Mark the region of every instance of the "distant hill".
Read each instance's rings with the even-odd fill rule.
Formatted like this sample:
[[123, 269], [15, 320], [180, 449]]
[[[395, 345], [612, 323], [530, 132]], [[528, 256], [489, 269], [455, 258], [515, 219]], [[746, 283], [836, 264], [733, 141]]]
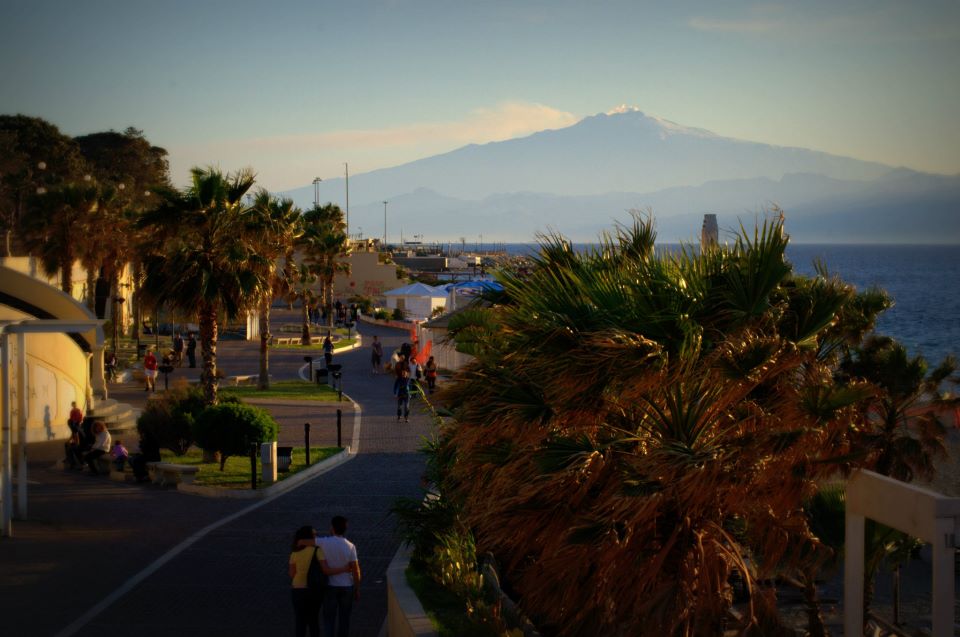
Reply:
[[[703, 212], [719, 213], [721, 228], [737, 228], [739, 218], [748, 223], [765, 208], [777, 204], [787, 211], [788, 228], [795, 240], [813, 242], [960, 242], [960, 176], [931, 175], [805, 149], [774, 146], [722, 137], [701, 129], [689, 128], [630, 109], [586, 118], [572, 126], [501, 142], [470, 146], [391, 168], [350, 176], [351, 233], [363, 226], [365, 236], [382, 236], [383, 200], [388, 200], [388, 231], [391, 242], [399, 239], [401, 227], [407, 237], [421, 233], [425, 240], [455, 241], [461, 235], [474, 242], [480, 233], [492, 240], [530, 241], [535, 232], [556, 229], [576, 240], [591, 240], [616, 219], [626, 219], [626, 210], [651, 208], [664, 240], [692, 239], [698, 233]], [[342, 178], [322, 182], [320, 199], [343, 203], [344, 186]], [[313, 202], [313, 185], [287, 192], [303, 207]]]

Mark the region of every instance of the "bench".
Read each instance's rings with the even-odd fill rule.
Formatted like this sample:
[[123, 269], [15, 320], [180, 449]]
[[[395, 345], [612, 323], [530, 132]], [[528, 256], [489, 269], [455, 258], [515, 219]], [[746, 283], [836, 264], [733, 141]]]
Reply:
[[[248, 375], [238, 375], [226, 377], [222, 380], [226, 383], [235, 386], [248, 383], [256, 383], [259, 379], [259, 374], [252, 374]], [[268, 375], [268, 379], [272, 381], [273, 377], [272, 374]]]
[[162, 462], [148, 462], [147, 467], [151, 478], [154, 483], [162, 486], [169, 485], [174, 485], [182, 482], [188, 484], [193, 483], [200, 466], [192, 465], [184, 465]]
[[292, 345], [294, 340], [299, 340], [299, 338], [287, 337], [276, 337], [272, 339], [274, 345]]

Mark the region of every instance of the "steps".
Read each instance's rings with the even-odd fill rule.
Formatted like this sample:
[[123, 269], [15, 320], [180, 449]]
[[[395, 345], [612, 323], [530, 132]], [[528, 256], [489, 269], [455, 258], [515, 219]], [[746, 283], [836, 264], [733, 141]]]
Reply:
[[106, 399], [97, 402], [92, 412], [94, 417], [105, 422], [111, 435], [115, 437], [119, 435], [125, 436], [136, 435], [136, 422], [141, 410], [137, 409], [126, 403], [120, 403], [114, 399]]

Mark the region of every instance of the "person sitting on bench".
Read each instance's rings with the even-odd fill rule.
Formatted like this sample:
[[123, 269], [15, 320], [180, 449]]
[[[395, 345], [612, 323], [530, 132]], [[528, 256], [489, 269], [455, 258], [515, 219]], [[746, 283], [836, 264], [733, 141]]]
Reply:
[[84, 461], [88, 466], [92, 475], [99, 475], [96, 465], [96, 460], [100, 457], [110, 452], [111, 446], [111, 436], [107, 429], [106, 424], [102, 421], [95, 421], [93, 424], [93, 432], [95, 436], [94, 442], [91, 450], [84, 455]]

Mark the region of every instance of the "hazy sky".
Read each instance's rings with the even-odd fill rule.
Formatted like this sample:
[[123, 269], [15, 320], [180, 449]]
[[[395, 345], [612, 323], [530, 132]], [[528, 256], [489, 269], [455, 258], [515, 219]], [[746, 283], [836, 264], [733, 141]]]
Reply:
[[481, 142], [561, 127], [625, 102], [651, 114], [732, 137], [803, 147], [941, 173], [960, 173], [960, 3], [955, 1], [754, 3], [602, 1], [391, 0], [326, 2], [302, 0], [0, 0], [0, 112], [43, 116], [71, 135], [136, 126], [155, 144], [168, 148], [174, 180], [182, 183], [191, 164], [215, 164], [227, 170], [250, 164], [273, 191], [307, 184], [315, 177], [341, 176], [346, 161], [354, 174]]

